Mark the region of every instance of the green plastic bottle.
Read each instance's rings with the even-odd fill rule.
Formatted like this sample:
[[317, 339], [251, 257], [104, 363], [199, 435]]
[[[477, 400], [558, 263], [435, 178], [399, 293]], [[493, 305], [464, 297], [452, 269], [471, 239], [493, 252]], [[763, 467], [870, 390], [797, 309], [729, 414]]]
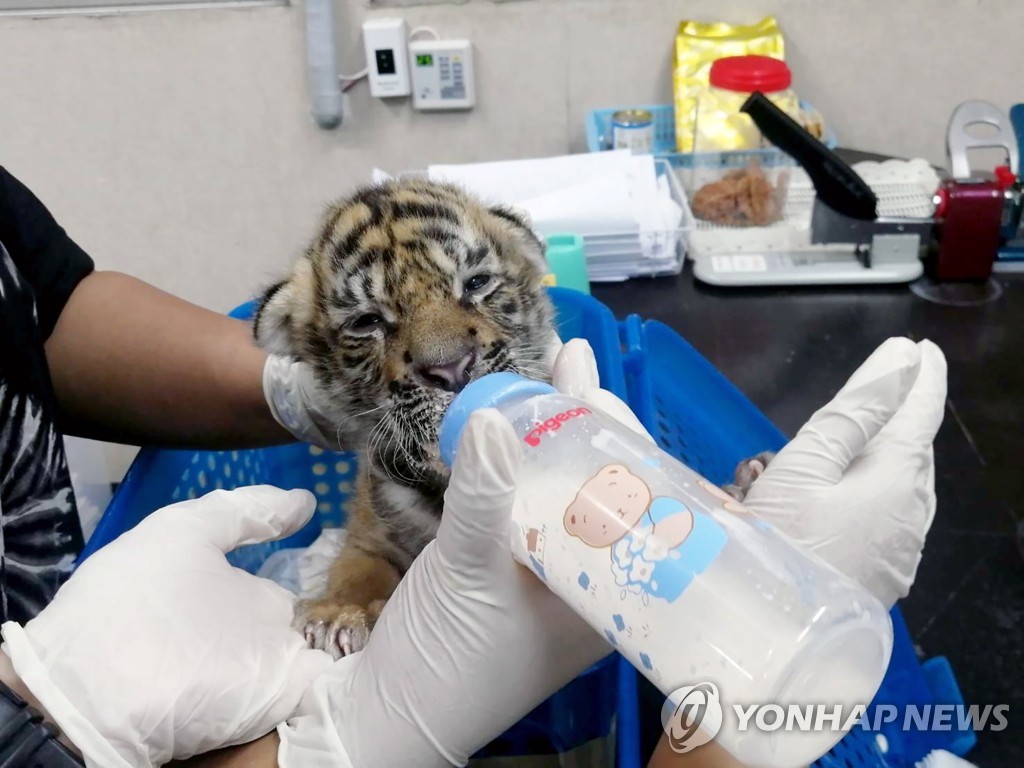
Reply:
[[583, 237], [575, 234], [555, 234], [546, 237], [547, 257], [550, 272], [544, 278], [544, 285], [573, 289], [589, 295], [590, 287], [587, 273]]

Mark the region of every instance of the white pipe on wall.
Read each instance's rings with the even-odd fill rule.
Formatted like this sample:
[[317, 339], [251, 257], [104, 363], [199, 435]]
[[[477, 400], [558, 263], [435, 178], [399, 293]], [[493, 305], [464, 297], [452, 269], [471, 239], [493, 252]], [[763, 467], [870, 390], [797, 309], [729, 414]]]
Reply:
[[334, 0], [305, 0], [307, 56], [307, 67], [313, 116], [318, 126], [324, 129], [335, 129], [342, 124], [342, 93], [338, 76], [334, 20]]

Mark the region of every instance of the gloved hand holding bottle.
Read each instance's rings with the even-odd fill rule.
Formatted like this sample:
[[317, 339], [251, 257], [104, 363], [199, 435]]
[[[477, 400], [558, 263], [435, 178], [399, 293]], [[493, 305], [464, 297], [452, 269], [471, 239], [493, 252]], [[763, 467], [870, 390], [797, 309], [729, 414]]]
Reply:
[[[784, 706], [819, 700], [848, 708], [869, 703], [882, 680], [892, 647], [892, 629], [886, 609], [865, 590], [798, 547], [772, 527], [750, 515], [735, 500], [633, 430], [579, 398], [563, 395], [551, 386], [510, 373], [496, 373], [471, 382], [452, 402], [439, 433], [442, 457], [451, 464], [469, 414], [481, 408], [497, 408], [511, 423], [524, 455], [515, 479], [516, 499], [509, 536], [513, 555], [603, 636], [667, 696], [687, 686], [709, 684], [722, 702], [724, 719], [709, 731], [742, 762], [761, 768], [786, 768], [816, 760], [844, 735], [839, 729], [807, 734], [744, 729], [730, 705], [764, 701]], [[918, 373], [919, 364], [895, 368], [869, 383], [875, 399], [891, 412], [904, 399]]]
[[[942, 351], [930, 341], [914, 342], [905, 338], [890, 338], [868, 357], [829, 403], [819, 409], [778, 454], [749, 489], [742, 505], [872, 592], [889, 609], [910, 591], [936, 509], [933, 442], [944, 417], [947, 387], [947, 365]], [[553, 382], [557, 389], [591, 403], [654, 442], [629, 408], [611, 393], [600, 389], [594, 358], [585, 342], [571, 341], [564, 352], [571, 357], [557, 368]], [[901, 370], [912, 372], [908, 387], [893, 393], [875, 385]]]
[[[365, 650], [338, 663], [308, 694], [299, 716], [281, 729], [283, 765], [404, 766], [462, 764], [473, 752], [604, 652], [584, 643], [601, 636], [585, 625], [548, 591], [508, 558], [515, 479], [520, 467], [523, 442], [493, 411], [483, 410], [469, 420], [447, 499], [450, 505], [437, 540], [422, 555], [385, 610]], [[912, 438], [914, 465], [931, 463], [930, 443], [941, 421], [946, 379], [940, 353], [929, 345], [899, 340], [888, 342], [867, 361], [826, 411], [837, 417], [820, 425], [826, 443], [822, 456], [841, 467], [830, 492], [843, 495], [845, 470], [859, 448], [849, 441], [850, 427], [864, 435], [873, 449], [886, 455]], [[595, 361], [586, 342], [571, 341], [560, 352], [552, 378], [557, 389], [611, 415], [652, 443], [633, 413], [610, 392], [599, 389]], [[934, 494], [924, 474], [895, 492], [890, 505], [874, 504], [861, 510], [864, 521], [888, 527], [892, 508], [899, 508], [917, 522], [910, 542], [919, 552], [930, 518], [923, 512], [934, 507]], [[775, 526], [792, 538], [831, 537], [828, 506], [819, 506], [818, 481], [811, 472], [804, 488], [797, 480], [791, 489], [793, 514], [780, 519]], [[890, 570], [860, 538], [845, 536], [844, 562], [861, 562], [858, 574], [871, 586], [873, 574]], [[494, 487], [475, 504], [466, 503], [479, 488]], [[566, 650], [577, 644], [590, 654], [574, 657]], [[548, 514], [561, 522], [565, 510], [552, 508]], [[881, 394], [868, 384], [873, 381], [887, 382]], [[464, 518], [457, 510], [475, 508], [477, 512]], [[461, 616], [464, 621], [449, 625], [448, 616]], [[815, 521], [814, 527], [799, 527], [797, 521]], [[836, 519], [833, 530], [842, 530], [844, 522]], [[855, 475], [858, 488], [867, 481]]]

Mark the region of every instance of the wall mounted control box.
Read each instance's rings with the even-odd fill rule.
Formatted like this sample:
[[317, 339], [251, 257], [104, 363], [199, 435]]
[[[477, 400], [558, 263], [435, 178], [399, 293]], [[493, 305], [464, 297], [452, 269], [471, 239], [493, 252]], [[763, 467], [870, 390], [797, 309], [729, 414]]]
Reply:
[[475, 102], [475, 86], [472, 44], [467, 40], [441, 40], [425, 39], [411, 41], [408, 45], [409, 62], [411, 67], [413, 106], [419, 110], [461, 110], [473, 108]]
[[378, 97], [385, 98], [408, 96], [411, 91], [410, 84], [406, 25], [404, 20], [396, 18], [372, 18], [363, 23], [363, 36], [371, 95]]

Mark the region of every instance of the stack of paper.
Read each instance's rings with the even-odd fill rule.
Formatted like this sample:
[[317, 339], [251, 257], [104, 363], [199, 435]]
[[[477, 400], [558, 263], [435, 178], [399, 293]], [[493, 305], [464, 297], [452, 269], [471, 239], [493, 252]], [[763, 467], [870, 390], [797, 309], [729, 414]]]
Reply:
[[666, 163], [660, 170], [651, 156], [619, 152], [592, 153], [549, 158], [461, 165], [434, 165], [426, 171], [431, 180], [454, 182], [490, 203], [514, 207], [529, 215], [533, 229], [543, 236], [559, 233], [580, 234], [584, 240], [590, 281], [615, 281], [637, 276], [679, 272], [682, 264], [681, 227], [684, 212], [675, 178]]

